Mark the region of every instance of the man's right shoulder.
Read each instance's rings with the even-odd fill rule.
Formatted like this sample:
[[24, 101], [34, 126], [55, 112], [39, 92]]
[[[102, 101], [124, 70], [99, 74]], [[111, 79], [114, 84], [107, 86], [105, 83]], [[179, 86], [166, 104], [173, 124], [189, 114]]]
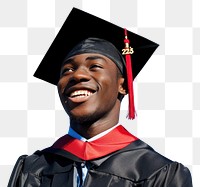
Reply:
[[41, 168], [41, 165], [38, 163], [42, 163], [43, 166], [46, 163], [44, 157], [44, 153], [43, 155], [42, 151], [38, 151], [40, 150], [37, 151], [31, 155], [27, 156], [29, 155], [24, 156], [24, 155], [18, 158], [24, 159], [23, 164], [23, 172], [28, 172], [36, 170], [36, 168], [40, 165]]
[[[31, 172], [33, 172], [33, 167], [34, 169], [35, 170], [38, 165], [39, 164], [33, 164], [35, 163], [40, 159], [42, 155], [41, 156], [40, 151], [36, 151], [35, 153], [29, 156], [28, 155], [24, 155], [20, 156], [16, 162], [11, 175], [9, 180], [8, 187], [13, 187], [20, 186], [20, 183], [22, 183], [21, 179], [23, 174]], [[38, 175], [40, 174], [38, 173], [37, 173]]]

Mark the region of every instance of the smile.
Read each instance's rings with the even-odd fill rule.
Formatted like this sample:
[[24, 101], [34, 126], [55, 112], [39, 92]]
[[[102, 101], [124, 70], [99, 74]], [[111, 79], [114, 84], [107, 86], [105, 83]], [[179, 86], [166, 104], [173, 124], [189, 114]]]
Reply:
[[70, 97], [74, 98], [77, 97], [85, 97], [93, 95], [93, 92], [92, 92], [88, 90], [77, 90], [73, 92], [70, 94]]
[[71, 92], [68, 97], [69, 100], [74, 103], [81, 103], [87, 101], [93, 94], [94, 96], [95, 91], [87, 90], [76, 90], [72, 92]]

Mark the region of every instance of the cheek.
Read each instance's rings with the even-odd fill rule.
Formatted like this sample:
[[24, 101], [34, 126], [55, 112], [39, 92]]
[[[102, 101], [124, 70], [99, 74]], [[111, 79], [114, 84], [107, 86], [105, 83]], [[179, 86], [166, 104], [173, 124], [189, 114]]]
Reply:
[[118, 94], [118, 81], [117, 81], [115, 76], [104, 76], [104, 79], [103, 77], [101, 81], [102, 85], [101, 83], [102, 87], [101, 85], [103, 91], [104, 97], [106, 97], [109, 102], [109, 99], [113, 98], [117, 98]]
[[66, 99], [64, 97], [63, 93], [65, 89], [66, 85], [65, 81], [62, 79], [60, 79], [57, 85], [57, 89], [60, 100], [64, 108], [65, 103], [64, 103]]
[[57, 86], [57, 87], [59, 94], [63, 92], [64, 88], [66, 87], [67, 81], [63, 78], [61, 78], [58, 83]]

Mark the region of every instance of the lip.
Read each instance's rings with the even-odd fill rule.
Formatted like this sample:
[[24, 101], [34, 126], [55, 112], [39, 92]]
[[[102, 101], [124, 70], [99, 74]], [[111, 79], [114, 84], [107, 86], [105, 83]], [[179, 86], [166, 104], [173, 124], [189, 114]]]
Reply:
[[95, 94], [95, 93], [89, 96], [85, 96], [81, 97], [83, 96], [73, 97], [68, 97], [69, 100], [74, 103], [81, 103], [86, 101]]
[[[98, 90], [88, 86], [73, 86], [65, 90], [65, 93], [67, 97], [67, 100], [69, 100], [74, 103], [79, 103], [87, 101], [88, 99], [94, 95], [97, 91]], [[80, 91], [82, 90], [86, 90], [92, 92], [93, 94], [88, 96], [84, 96], [70, 97], [70, 94], [75, 91]]]

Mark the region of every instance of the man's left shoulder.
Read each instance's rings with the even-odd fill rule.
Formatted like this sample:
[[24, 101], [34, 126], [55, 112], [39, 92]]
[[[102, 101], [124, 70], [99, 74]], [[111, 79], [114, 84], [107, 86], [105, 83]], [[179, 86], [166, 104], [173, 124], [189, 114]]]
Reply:
[[147, 144], [140, 140], [137, 140], [126, 147], [116, 152], [111, 156], [103, 163], [99, 169], [105, 170], [107, 172], [111, 173], [115, 175], [121, 176], [125, 178], [129, 178], [130, 180], [139, 181], [150, 179], [159, 174], [162, 173], [174, 172], [175, 175], [186, 176], [190, 175], [190, 173], [188, 169], [181, 164], [177, 162], [175, 162], [165, 157], [157, 152], [151, 147]]

